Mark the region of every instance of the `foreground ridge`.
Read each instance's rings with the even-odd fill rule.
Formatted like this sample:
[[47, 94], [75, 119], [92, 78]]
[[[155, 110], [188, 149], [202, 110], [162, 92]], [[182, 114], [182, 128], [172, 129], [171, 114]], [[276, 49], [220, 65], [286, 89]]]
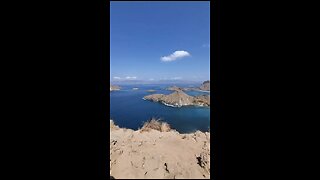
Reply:
[[135, 131], [130, 129], [121, 128], [114, 124], [114, 122], [110, 119], [110, 176], [111, 176], [117, 179], [126, 178], [139, 178], [143, 179], [152, 178], [168, 179], [181, 178], [195, 178], [210, 179], [210, 133], [197, 131], [197, 132], [186, 134], [182, 134], [170, 128], [169, 124], [160, 121], [155, 119], [152, 119], [144, 124], [144, 126], [140, 129]]

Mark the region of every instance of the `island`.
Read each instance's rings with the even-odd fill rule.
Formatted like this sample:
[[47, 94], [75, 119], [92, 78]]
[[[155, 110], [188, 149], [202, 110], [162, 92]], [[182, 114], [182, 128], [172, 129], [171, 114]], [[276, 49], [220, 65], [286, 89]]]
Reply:
[[152, 90], [147, 90], [147, 92], [155, 92], [157, 90], [154, 90], [150, 89]]
[[205, 81], [199, 86], [201, 87], [191, 87], [183, 88], [175, 86], [172, 86], [168, 88], [165, 89], [167, 90], [174, 91], [178, 90], [189, 91], [201, 91], [210, 92], [210, 81], [208, 80], [209, 81]]
[[210, 81], [209, 80], [204, 82], [203, 83], [199, 88], [200, 90], [205, 91], [210, 91]]
[[173, 93], [168, 95], [160, 94], [155, 94], [144, 96], [143, 100], [149, 100], [155, 102], [159, 102], [167, 106], [175, 107], [190, 106], [210, 106], [210, 95], [206, 95], [192, 96], [186, 94], [186, 93], [179, 89], [175, 89], [177, 90]]
[[191, 133], [181, 134], [170, 127], [167, 123], [152, 119], [143, 125], [141, 129], [137, 130], [128, 129], [119, 127], [110, 119], [110, 175], [116, 179], [189, 179], [210, 179], [210, 132], [204, 132], [198, 131]]
[[114, 85], [113, 85], [110, 84], [110, 91], [114, 91], [122, 89], [118, 86]]
[[173, 91], [184, 90], [184, 89], [176, 86], [172, 86], [168, 88], [165, 89], [168, 90]]

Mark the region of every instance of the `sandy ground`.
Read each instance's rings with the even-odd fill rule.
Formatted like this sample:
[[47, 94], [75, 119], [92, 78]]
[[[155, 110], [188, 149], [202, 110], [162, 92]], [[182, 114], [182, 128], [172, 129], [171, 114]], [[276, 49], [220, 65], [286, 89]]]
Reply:
[[152, 178], [169, 179], [189, 178], [206, 179], [210, 179], [210, 133], [204, 133], [199, 131], [189, 134], [180, 134], [173, 130], [164, 130], [168, 132], [162, 132], [158, 130], [150, 129], [147, 131], [143, 129], [135, 131], [128, 129], [119, 128], [110, 121], [110, 175], [117, 179], [135, 178], [148, 179]]

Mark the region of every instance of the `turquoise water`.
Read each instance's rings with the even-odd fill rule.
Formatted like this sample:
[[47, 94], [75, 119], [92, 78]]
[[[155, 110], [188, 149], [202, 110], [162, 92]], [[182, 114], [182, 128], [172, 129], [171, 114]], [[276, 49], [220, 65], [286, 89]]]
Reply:
[[[195, 106], [177, 108], [171, 107], [166, 106], [160, 103], [148, 101], [142, 99], [144, 96], [156, 93], [169, 94], [173, 92], [164, 89], [170, 85], [121, 85], [122, 89], [119, 91], [114, 91], [110, 92], [110, 119], [113, 119], [118, 126], [132, 129], [136, 130], [142, 127], [143, 123], [153, 117], [160, 118], [164, 121], [169, 123], [171, 127], [175, 129], [181, 133], [186, 133], [193, 132], [197, 130], [204, 131], [208, 131], [210, 126], [210, 107], [193, 107]], [[192, 95], [209, 94], [206, 92], [190, 91], [186, 91], [187, 94]], [[149, 89], [153, 89], [157, 92], [145, 92]], [[191, 85], [178, 85], [181, 87], [187, 87]], [[131, 90], [135, 87], [140, 88], [137, 90]]]

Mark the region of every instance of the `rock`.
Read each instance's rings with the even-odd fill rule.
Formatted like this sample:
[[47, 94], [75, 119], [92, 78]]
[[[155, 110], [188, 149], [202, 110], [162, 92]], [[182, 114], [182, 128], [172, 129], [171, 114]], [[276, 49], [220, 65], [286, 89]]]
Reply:
[[119, 127], [115, 125], [113, 120], [110, 120], [110, 129], [113, 130], [119, 129]]
[[197, 162], [198, 165], [202, 168], [208, 172], [210, 172], [210, 154], [207, 152], [201, 152], [199, 156], [196, 156]]
[[209, 80], [204, 82], [203, 83], [200, 87], [199, 89], [205, 91], [210, 91], [210, 81]]
[[120, 90], [121, 88], [119, 86], [113, 85], [110, 84], [110, 91]]
[[200, 96], [195, 96], [194, 101], [194, 103], [200, 106], [210, 106], [210, 95], [198, 95]]

